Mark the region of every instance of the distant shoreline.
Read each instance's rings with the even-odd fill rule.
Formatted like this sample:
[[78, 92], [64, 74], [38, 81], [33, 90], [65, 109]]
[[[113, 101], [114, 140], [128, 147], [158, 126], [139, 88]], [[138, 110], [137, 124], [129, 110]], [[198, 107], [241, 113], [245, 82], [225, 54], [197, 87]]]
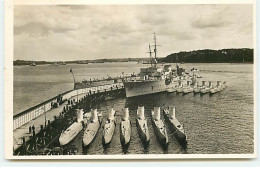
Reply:
[[[173, 53], [165, 57], [161, 58], [157, 58], [158, 63], [177, 63], [175, 62], [182, 63], [252, 63], [252, 65], [254, 61], [253, 57], [254, 59], [253, 49], [245, 48], [240, 49], [232, 49], [212, 50], [206, 49], [202, 50], [198, 50], [194, 51]], [[64, 61], [43, 61], [21, 60], [16, 60], [12, 62], [14, 66], [30, 65], [34, 62], [37, 65], [56, 65], [79, 64], [83, 64], [104, 63], [108, 63], [131, 62], [136, 62], [138, 63], [149, 64], [150, 60], [149, 58], [112, 58], [110, 59], [106, 59], [86, 60]]]
[[[229, 62], [189, 62], [185, 63], [177, 63], [180, 64], [255, 64], [252, 62], [231, 62], [233, 63]], [[30, 64], [15, 64], [17, 65], [12, 65], [16, 67], [23, 66], [30, 66]], [[36, 62], [37, 66], [54, 66], [54, 64], [37, 64]], [[157, 64], [175, 64], [175, 62], [160, 62]], [[85, 64], [69, 63], [67, 64], [65, 65], [83, 65]], [[106, 63], [127, 63], [125, 62], [103, 62]], [[90, 63], [93, 64], [103, 64], [101, 63]], [[149, 63], [145, 63], [144, 65], [151, 64]], [[62, 66], [61, 64], [60, 66]]]

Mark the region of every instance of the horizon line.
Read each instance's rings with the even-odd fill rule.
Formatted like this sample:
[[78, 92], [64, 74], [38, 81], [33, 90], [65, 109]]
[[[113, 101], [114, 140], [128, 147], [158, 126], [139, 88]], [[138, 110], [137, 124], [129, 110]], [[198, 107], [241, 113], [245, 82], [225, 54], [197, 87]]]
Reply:
[[[118, 59], [142, 59], [140, 58], [144, 59], [148, 59], [151, 57], [124, 57], [120, 58], [117, 57], [113, 58], [101, 58], [91, 59], [75, 60], [67, 60], [63, 61], [59, 60], [50, 61], [42, 60], [31, 60], [17, 59], [12, 61], [27, 61], [44, 62], [67, 62], [84, 61], [92, 61], [101, 60]], [[242, 47], [244, 48], [230, 48], [214, 49], [208, 49], [210, 48], [205, 49], [191, 50], [187, 51], [183, 51], [175, 52], [171, 53], [166, 56], [160, 57], [156, 57], [159, 58], [166, 58], [168, 55], [175, 54], [183, 52], [189, 52], [205, 50], [211, 50], [216, 51], [220, 50], [233, 49], [252, 49], [252, 50], [255, 48], [246, 47]]]

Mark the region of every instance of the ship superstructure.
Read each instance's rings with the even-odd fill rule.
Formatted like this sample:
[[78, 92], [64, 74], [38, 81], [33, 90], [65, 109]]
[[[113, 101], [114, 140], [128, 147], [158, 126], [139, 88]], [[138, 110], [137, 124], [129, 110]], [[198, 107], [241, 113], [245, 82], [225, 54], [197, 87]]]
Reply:
[[[159, 46], [156, 41], [156, 36], [154, 32], [154, 52], [151, 51], [151, 46], [149, 45], [150, 62], [151, 66], [147, 68], [141, 68], [139, 74], [135, 76], [129, 78], [125, 78], [124, 81], [123, 81], [126, 93], [126, 97], [131, 97], [150, 94], [166, 91], [168, 89], [176, 86], [179, 80], [183, 81], [187, 79], [182, 77], [177, 74], [179, 71], [179, 67], [176, 62], [176, 71], [172, 71], [171, 65], [165, 65], [162, 67], [158, 67], [157, 64], [157, 46]], [[154, 58], [152, 57], [152, 53], [154, 53]]]

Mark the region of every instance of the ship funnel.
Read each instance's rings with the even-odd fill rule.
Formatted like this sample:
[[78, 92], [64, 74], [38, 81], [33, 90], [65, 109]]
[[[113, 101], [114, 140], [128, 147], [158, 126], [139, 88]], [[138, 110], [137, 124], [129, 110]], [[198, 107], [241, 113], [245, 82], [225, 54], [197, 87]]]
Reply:
[[144, 106], [140, 107], [139, 106], [137, 112], [138, 118], [143, 119], [145, 119], [144, 112]]
[[114, 119], [115, 112], [116, 111], [112, 108], [110, 112], [109, 113], [109, 119], [112, 120]]
[[158, 121], [159, 119], [160, 121], [160, 107], [154, 107], [154, 119]]
[[190, 81], [187, 81], [187, 86], [190, 86]]
[[129, 118], [129, 109], [127, 108], [123, 108], [124, 113], [123, 120], [128, 120]]
[[76, 109], [77, 118], [77, 122], [79, 122], [83, 120], [83, 109]]
[[221, 86], [221, 81], [217, 81], [217, 86]]
[[202, 81], [202, 86], [205, 86], [206, 81]]
[[91, 115], [92, 121], [98, 121], [98, 116], [97, 109], [93, 109], [92, 111], [91, 109]]
[[169, 117], [173, 119], [175, 118], [175, 106], [171, 106], [170, 108], [169, 106]]

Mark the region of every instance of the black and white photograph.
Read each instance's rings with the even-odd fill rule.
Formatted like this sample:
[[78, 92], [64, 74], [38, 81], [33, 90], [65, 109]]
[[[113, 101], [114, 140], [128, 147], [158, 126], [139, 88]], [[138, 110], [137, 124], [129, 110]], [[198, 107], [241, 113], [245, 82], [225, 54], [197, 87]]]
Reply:
[[232, 1], [222, 4], [212, 1], [201, 3], [197, 0], [182, 4], [178, 1], [166, 4], [85, 4], [66, 4], [54, 3], [14, 4], [10, 9], [11, 24], [9, 57], [6, 57], [9, 85], [5, 98], [8, 102], [5, 118], [6, 122], [6, 157], [10, 159], [126, 159], [225, 158], [256, 158], [255, 73], [255, 1]]

